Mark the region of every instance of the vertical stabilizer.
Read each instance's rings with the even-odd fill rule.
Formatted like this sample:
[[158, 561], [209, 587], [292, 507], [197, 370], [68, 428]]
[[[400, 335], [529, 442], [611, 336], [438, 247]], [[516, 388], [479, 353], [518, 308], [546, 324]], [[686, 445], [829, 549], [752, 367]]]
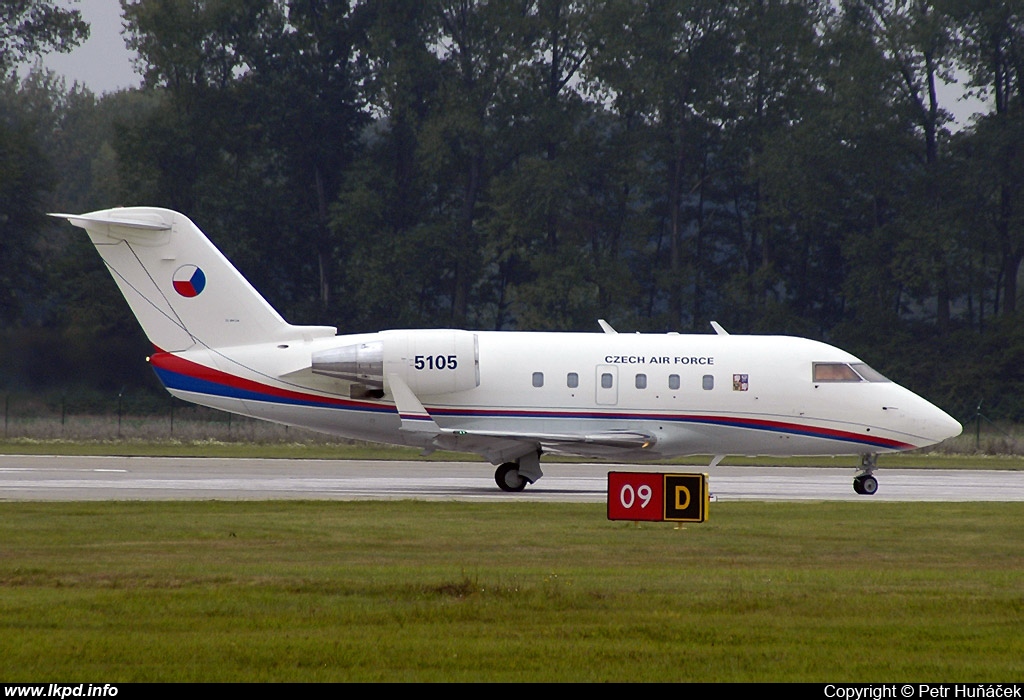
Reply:
[[110, 209], [81, 215], [52, 214], [86, 230], [150, 341], [159, 349], [172, 352], [187, 349], [197, 344], [212, 348], [228, 347], [261, 342], [282, 342], [336, 335], [336, 328], [317, 326], [292, 326], [285, 321], [220, 252], [191, 220], [182, 214], [165, 209], [144, 207]]

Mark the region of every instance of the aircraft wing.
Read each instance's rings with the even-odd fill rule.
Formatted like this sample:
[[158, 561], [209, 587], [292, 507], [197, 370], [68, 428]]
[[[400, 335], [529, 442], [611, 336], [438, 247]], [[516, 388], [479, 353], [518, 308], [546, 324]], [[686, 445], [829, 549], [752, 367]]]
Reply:
[[656, 442], [652, 435], [637, 431], [612, 431], [592, 433], [566, 434], [481, 431], [468, 431], [454, 430], [448, 431], [458, 435], [470, 435], [474, 437], [533, 442], [545, 447], [553, 447], [560, 446], [567, 449], [576, 446], [583, 447], [594, 446], [629, 449], [641, 449], [648, 448]]
[[592, 457], [602, 457], [625, 451], [648, 449], [655, 444], [657, 438], [645, 432], [629, 430], [615, 430], [590, 433], [537, 433], [483, 430], [474, 428], [440, 427], [401, 378], [395, 375], [388, 375], [388, 382], [402, 422], [401, 429], [415, 443], [430, 451], [437, 448], [474, 452], [482, 455], [494, 464], [510, 461], [540, 450], [556, 453]]
[[647, 449], [654, 445], [655, 439], [651, 434], [635, 431], [612, 431], [574, 434], [536, 433], [449, 429], [445, 427], [433, 436], [433, 444], [443, 449], [452, 449], [475, 452], [483, 455], [494, 464], [516, 459], [521, 456], [541, 449], [545, 452], [588, 457], [607, 457], [626, 451]]

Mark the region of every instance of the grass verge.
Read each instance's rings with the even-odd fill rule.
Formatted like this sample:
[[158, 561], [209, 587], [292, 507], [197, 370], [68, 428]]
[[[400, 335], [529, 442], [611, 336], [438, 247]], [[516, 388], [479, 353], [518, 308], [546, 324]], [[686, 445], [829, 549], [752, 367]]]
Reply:
[[[0, 454], [179, 457], [262, 458], [365, 460], [483, 461], [475, 454], [438, 451], [424, 457], [419, 449], [359, 442], [256, 442], [205, 440], [189, 441], [163, 440], [80, 440], [13, 438], [0, 441]], [[1024, 470], [1024, 456], [1014, 455], [963, 454], [917, 451], [906, 453], [887, 454], [879, 456], [879, 466], [884, 468], [976, 469]], [[727, 457], [721, 464], [733, 465], [855, 468], [859, 463], [859, 457]], [[712, 457], [698, 455], [651, 462], [651, 464], [709, 464]], [[581, 462], [590, 460], [567, 458], [545, 455], [544, 460], [550, 462]]]
[[1024, 675], [1024, 503], [713, 503], [710, 521], [678, 531], [668, 524], [635, 525], [607, 521], [602, 504], [383, 502], [212, 502], [0, 503], [0, 676], [7, 681], [609, 681], [1008, 682]]

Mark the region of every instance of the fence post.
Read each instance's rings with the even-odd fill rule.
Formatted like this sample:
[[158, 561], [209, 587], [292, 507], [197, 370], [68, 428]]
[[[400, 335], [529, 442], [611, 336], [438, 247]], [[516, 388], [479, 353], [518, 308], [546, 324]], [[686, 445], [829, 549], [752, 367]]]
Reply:
[[980, 451], [980, 436], [981, 414], [981, 402], [979, 401], [976, 411], [976, 452]]

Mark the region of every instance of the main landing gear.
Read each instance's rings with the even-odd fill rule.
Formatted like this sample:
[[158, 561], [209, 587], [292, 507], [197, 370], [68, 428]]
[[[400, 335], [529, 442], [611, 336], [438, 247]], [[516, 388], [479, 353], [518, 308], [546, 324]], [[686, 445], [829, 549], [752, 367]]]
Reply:
[[542, 476], [539, 460], [541, 452], [537, 451], [523, 456], [514, 462], [506, 462], [497, 467], [495, 474], [495, 481], [500, 489], [507, 492], [520, 492], [524, 490], [527, 484], [532, 484]]
[[520, 475], [518, 463], [513, 462], [506, 462], [497, 467], [495, 474], [495, 481], [500, 489], [507, 492], [519, 492], [524, 490], [527, 484], [527, 480]]
[[878, 489], [878, 480], [873, 476], [873, 472], [876, 467], [877, 459], [877, 454], [862, 454], [861, 469], [854, 478], [853, 483], [853, 488], [857, 494], [866, 495], [874, 495]]

